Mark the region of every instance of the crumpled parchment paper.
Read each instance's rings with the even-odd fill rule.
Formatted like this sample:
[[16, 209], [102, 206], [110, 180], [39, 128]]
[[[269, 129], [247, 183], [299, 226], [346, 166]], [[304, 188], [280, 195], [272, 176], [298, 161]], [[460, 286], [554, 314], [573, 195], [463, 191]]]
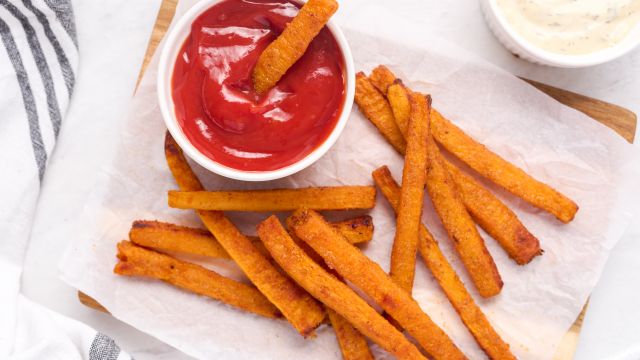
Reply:
[[[581, 113], [564, 106], [520, 80], [451, 45], [437, 40], [397, 35], [411, 26], [396, 19], [398, 26], [387, 25], [389, 32], [366, 23], [374, 14], [363, 12], [358, 19], [349, 19], [345, 33], [351, 45], [357, 69], [369, 71], [378, 64], [388, 64], [412, 89], [432, 94], [435, 107], [471, 135], [508, 160], [572, 198], [581, 207], [574, 221], [566, 225], [490, 184], [483, 182], [511, 207], [540, 242], [545, 254], [523, 267], [512, 262], [492, 238], [481, 232], [506, 284], [500, 296], [487, 300], [479, 297], [446, 236], [427, 197], [423, 218], [487, 317], [520, 359], [551, 359], [561, 339], [580, 312], [597, 281], [609, 252], [630, 221], [636, 206], [631, 199], [637, 198], [640, 165], [631, 146], [614, 132]], [[66, 282], [98, 300], [116, 317], [195, 357], [217, 359], [315, 359], [340, 358], [339, 350], [331, 329], [323, 325], [314, 340], [304, 340], [284, 321], [268, 320], [230, 308], [223, 304], [179, 290], [158, 281], [120, 277], [113, 274], [117, 241], [124, 240], [134, 219], [156, 219], [201, 227], [194, 212], [168, 209], [166, 190], [177, 188], [164, 162], [163, 143], [165, 128], [157, 105], [155, 85], [157, 58], [150, 65], [131, 104], [129, 116], [122, 121], [122, 142], [114, 145], [114, 158], [106, 164], [78, 226], [77, 235], [60, 263], [61, 275]], [[339, 142], [313, 166], [288, 178], [264, 183], [246, 183], [225, 179], [193, 165], [208, 189], [242, 189], [353, 184], [372, 184], [371, 171], [386, 163], [400, 182], [403, 161], [355, 108]], [[453, 339], [470, 358], [476, 359], [484, 356], [423, 264], [419, 259], [413, 295], [425, 310]], [[381, 194], [373, 211], [375, 239], [362, 250], [387, 270], [395, 228], [393, 213]], [[190, 259], [238, 280], [244, 277], [230, 261]], [[255, 233], [255, 225], [270, 214], [229, 214], [246, 233]], [[181, 13], [192, 1], [182, 1], [177, 13]], [[373, 345], [378, 357], [389, 356]], [[330, 213], [331, 218], [355, 215]], [[393, 19], [386, 17], [385, 24], [393, 24]]]

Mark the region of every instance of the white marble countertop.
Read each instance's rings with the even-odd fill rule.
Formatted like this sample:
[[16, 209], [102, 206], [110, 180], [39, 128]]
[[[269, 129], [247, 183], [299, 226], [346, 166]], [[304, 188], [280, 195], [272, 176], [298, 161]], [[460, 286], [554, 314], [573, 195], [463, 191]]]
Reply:
[[[138, 359], [181, 359], [187, 356], [109, 316], [84, 307], [77, 300], [76, 291], [60, 281], [57, 276], [57, 265], [62, 251], [73, 234], [74, 221], [82, 210], [82, 201], [92, 190], [93, 179], [102, 162], [109, 157], [110, 149], [100, 144], [115, 140], [118, 132], [113, 120], [122, 116], [133, 88], [160, 0], [128, 1], [124, 0], [94, 1], [74, 1], [80, 44], [80, 70], [74, 101], [64, 124], [44, 182], [22, 282], [24, 295], [60, 313], [78, 319], [115, 338], [121, 347]], [[397, 14], [425, 24], [434, 34], [454, 42], [515, 74], [614, 103], [640, 114], [640, 49], [612, 63], [584, 69], [556, 69], [531, 64], [514, 57], [499, 44], [484, 23], [477, 0], [451, 1], [419, 0], [343, 0], [340, 15], [347, 22], [350, 15], [366, 6], [382, 6]], [[640, 301], [640, 284], [635, 277], [640, 271], [640, 220], [635, 222], [613, 251], [600, 282], [592, 295], [576, 356], [579, 360], [612, 358], [616, 355], [637, 351], [636, 355], [621, 356], [626, 359], [640, 359], [640, 309], [636, 306]], [[377, 24], [384, 25], [384, 19], [374, 19]]]

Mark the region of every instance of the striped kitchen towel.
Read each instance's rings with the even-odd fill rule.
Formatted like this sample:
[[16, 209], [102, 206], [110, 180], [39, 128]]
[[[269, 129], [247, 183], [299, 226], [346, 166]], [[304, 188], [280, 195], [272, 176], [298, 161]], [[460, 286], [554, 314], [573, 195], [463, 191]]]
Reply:
[[20, 291], [20, 278], [41, 183], [44, 177], [46, 166], [60, 132], [65, 112], [72, 97], [78, 63], [78, 44], [71, 0], [0, 0], [0, 99], [0, 359], [79, 359], [102, 360], [129, 359], [128, 355], [120, 350], [113, 340], [83, 324], [55, 313], [25, 298]]

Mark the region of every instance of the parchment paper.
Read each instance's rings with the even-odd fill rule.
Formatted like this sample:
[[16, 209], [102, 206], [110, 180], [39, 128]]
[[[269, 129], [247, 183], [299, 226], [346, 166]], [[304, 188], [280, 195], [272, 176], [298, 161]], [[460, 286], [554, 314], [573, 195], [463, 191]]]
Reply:
[[[578, 315], [595, 284], [609, 253], [635, 213], [640, 167], [632, 147], [611, 130], [582, 114], [562, 105], [518, 79], [449, 44], [433, 39], [412, 37], [411, 24], [385, 17], [388, 31], [370, 24], [380, 15], [371, 10], [349, 20], [347, 34], [358, 70], [370, 71], [377, 64], [387, 64], [415, 90], [431, 93], [436, 107], [476, 139], [542, 181], [548, 183], [576, 201], [581, 206], [575, 220], [567, 225], [484, 182], [516, 212], [525, 225], [539, 238], [545, 253], [526, 266], [517, 266], [489, 236], [481, 232], [506, 284], [501, 294], [492, 300], [481, 299], [453, 250], [427, 198], [423, 218], [491, 323], [521, 359], [551, 359], [559, 342]], [[166, 191], [176, 187], [165, 164], [163, 152], [164, 127], [156, 101], [155, 85], [157, 58], [148, 68], [124, 122], [121, 140], [111, 162], [105, 165], [79, 224], [76, 236], [59, 265], [63, 280], [98, 300], [116, 317], [195, 357], [217, 359], [324, 359], [341, 357], [332, 330], [322, 325], [315, 340], [304, 340], [286, 322], [268, 320], [232, 309], [226, 305], [176, 289], [158, 281], [117, 277], [113, 272], [117, 242], [126, 238], [131, 222], [136, 219], [156, 219], [201, 227], [193, 212], [168, 209]], [[257, 184], [232, 181], [209, 173], [195, 165], [196, 170], [209, 189], [239, 189], [354, 184], [371, 184], [370, 171], [386, 163], [399, 182], [403, 161], [354, 107], [349, 123], [336, 145], [312, 167], [286, 179]], [[425, 267], [419, 259], [413, 296], [470, 358], [476, 359], [484, 356]], [[381, 194], [373, 211], [375, 238], [363, 251], [387, 270], [395, 227], [392, 211]], [[209, 261], [190, 259], [237, 279], [244, 279], [240, 271], [227, 260]], [[255, 233], [255, 225], [270, 214], [229, 214], [246, 233]], [[389, 356], [374, 346], [377, 357]], [[330, 213], [331, 218], [355, 215]], [[182, 1], [178, 13], [191, 3]]]

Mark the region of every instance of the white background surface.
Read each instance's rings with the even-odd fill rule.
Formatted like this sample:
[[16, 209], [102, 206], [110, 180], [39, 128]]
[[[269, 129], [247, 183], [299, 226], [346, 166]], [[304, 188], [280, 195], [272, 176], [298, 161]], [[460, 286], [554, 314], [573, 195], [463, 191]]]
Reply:
[[[93, 180], [103, 161], [112, 153], [108, 146], [117, 136], [116, 120], [123, 114], [132, 91], [160, 0], [128, 1], [124, 0], [96, 1], [74, 1], [80, 46], [80, 72], [72, 106], [64, 124], [45, 179], [23, 278], [23, 291], [30, 298], [66, 315], [76, 318], [114, 337], [122, 347], [138, 359], [179, 359], [184, 357], [169, 347], [105, 315], [78, 304], [75, 291], [57, 279], [57, 265], [60, 255], [73, 233], [73, 223], [82, 209], [83, 201], [92, 190]], [[449, 40], [516, 74], [618, 104], [640, 114], [640, 49], [610, 64], [579, 70], [545, 68], [524, 62], [512, 56], [495, 40], [484, 23], [476, 0], [453, 1], [417, 0], [350, 0], [342, 1], [339, 20], [348, 22], [350, 15], [366, 6], [381, 6], [398, 15], [422, 22], [434, 34]], [[640, 310], [634, 305], [640, 302], [640, 283], [636, 278], [640, 271], [640, 263], [636, 260], [640, 254], [640, 222], [636, 222], [614, 250], [601, 280], [592, 297], [584, 326], [576, 359], [602, 359], [626, 352], [640, 344]], [[370, 26], [385, 26], [385, 19], [371, 19]], [[627, 358], [638, 359], [640, 354]]]

